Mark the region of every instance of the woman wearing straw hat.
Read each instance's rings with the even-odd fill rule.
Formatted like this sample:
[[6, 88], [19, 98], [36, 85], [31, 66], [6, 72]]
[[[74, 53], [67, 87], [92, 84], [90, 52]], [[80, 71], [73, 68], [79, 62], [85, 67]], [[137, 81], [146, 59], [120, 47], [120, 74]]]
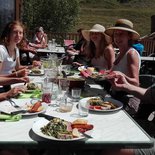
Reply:
[[111, 38], [103, 32], [105, 32], [105, 27], [99, 24], [95, 24], [90, 30], [83, 30], [82, 33], [84, 37], [88, 42], [89, 40], [89, 45], [87, 49], [85, 50], [88, 50], [89, 55], [91, 59], [91, 64], [92, 66], [106, 69], [110, 69], [112, 66], [115, 59], [115, 56], [114, 49], [111, 43]]
[[[137, 50], [132, 47], [133, 42], [137, 41], [140, 37], [140, 35], [134, 30], [133, 29], [133, 23], [130, 21], [126, 19], [118, 19], [116, 22], [115, 26], [109, 28], [104, 32], [108, 35], [112, 37], [115, 44], [118, 48], [119, 49], [119, 53], [116, 59], [112, 68], [113, 71], [117, 71], [122, 73], [125, 76], [129, 83], [139, 86], [139, 73], [141, 62], [140, 56]], [[126, 95], [126, 93], [120, 91], [116, 91], [112, 89], [112, 93], [113, 97], [117, 98], [117, 99], [121, 97]]]
[[133, 48], [132, 47], [133, 42], [138, 40], [140, 37], [140, 35], [134, 30], [133, 29], [133, 23], [130, 21], [126, 19], [118, 19], [114, 27], [111, 27], [106, 30], [105, 33], [112, 37], [113, 37], [114, 42], [119, 49], [119, 53], [114, 63], [112, 70], [119, 71], [125, 74], [129, 82], [136, 85], [139, 85], [139, 72], [141, 61], [138, 51]]

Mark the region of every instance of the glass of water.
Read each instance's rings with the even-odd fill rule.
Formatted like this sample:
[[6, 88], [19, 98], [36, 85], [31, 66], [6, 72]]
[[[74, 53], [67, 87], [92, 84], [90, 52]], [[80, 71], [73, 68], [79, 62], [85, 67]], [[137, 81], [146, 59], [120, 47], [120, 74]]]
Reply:
[[89, 102], [80, 102], [79, 100], [78, 108], [78, 112], [80, 117], [87, 117], [89, 113]]
[[71, 94], [74, 102], [78, 102], [80, 98], [81, 94], [81, 89], [79, 88], [74, 88], [71, 90]]

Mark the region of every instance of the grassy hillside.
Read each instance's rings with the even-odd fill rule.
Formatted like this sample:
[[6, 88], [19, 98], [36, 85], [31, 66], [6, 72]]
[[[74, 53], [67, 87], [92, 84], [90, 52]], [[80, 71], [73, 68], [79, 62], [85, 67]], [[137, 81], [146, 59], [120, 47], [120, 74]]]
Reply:
[[134, 24], [134, 29], [138, 31], [141, 35], [142, 36], [149, 34], [151, 31], [151, 16], [155, 14], [155, 0], [130, 0], [129, 3], [121, 4], [115, 0], [81, 0], [80, 5], [80, 12], [79, 19], [74, 29], [74, 31], [81, 27], [87, 29], [91, 28], [94, 24], [98, 23], [103, 25], [106, 27], [112, 26], [118, 18], [125, 18], [131, 20]]

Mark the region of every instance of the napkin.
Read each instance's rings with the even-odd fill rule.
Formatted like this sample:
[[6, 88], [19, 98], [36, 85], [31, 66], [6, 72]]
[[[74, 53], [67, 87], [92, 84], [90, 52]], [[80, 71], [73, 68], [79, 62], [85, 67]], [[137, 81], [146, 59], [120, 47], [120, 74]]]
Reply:
[[1, 120], [9, 122], [19, 121], [22, 117], [22, 116], [18, 114], [19, 115], [14, 115], [4, 114], [0, 114], [0, 120]]
[[18, 99], [22, 99], [31, 98], [41, 98], [42, 92], [39, 90], [34, 90], [33, 92], [29, 93], [21, 93], [18, 97]]

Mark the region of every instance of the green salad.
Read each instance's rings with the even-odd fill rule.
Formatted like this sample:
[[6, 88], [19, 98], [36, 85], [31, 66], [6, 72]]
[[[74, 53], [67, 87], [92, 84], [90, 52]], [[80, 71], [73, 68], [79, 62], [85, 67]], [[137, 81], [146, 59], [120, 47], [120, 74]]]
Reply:
[[66, 121], [62, 119], [58, 118], [55, 118], [53, 119], [45, 126], [41, 128], [42, 133], [46, 135], [54, 137], [58, 139], [73, 139], [72, 130], [69, 130], [68, 125], [69, 127], [69, 122]]

